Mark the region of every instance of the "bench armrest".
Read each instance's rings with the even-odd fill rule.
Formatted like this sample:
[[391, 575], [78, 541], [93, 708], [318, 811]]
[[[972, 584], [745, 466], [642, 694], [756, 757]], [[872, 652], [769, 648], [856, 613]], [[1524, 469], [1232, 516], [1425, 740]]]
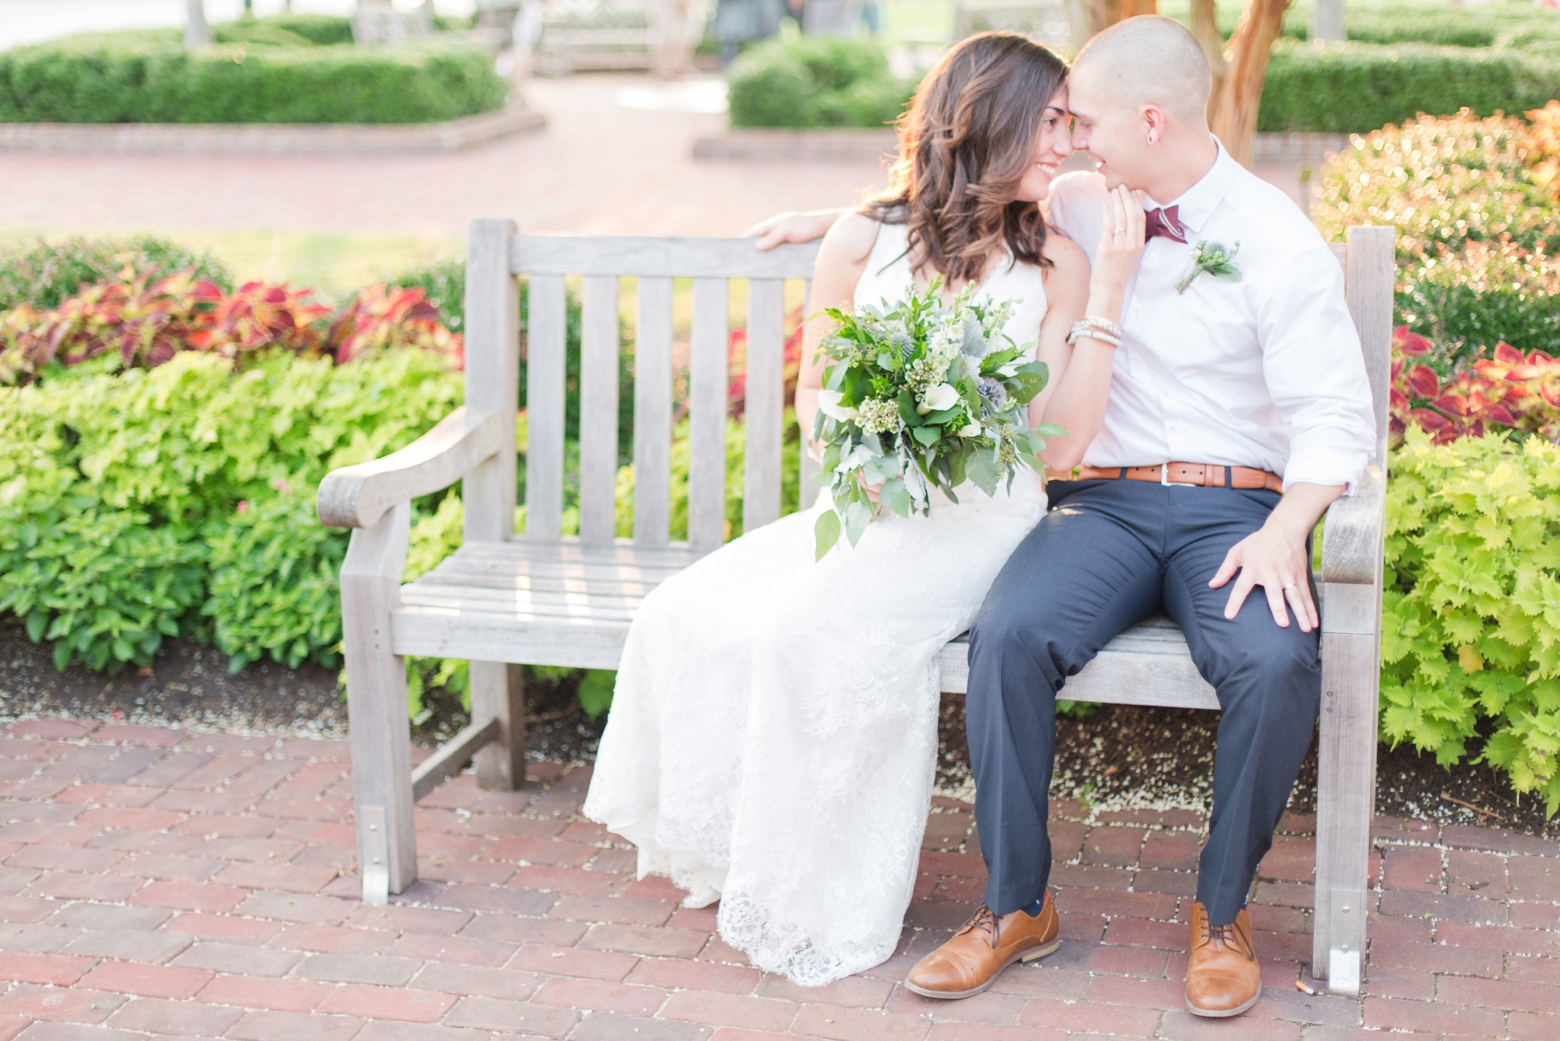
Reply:
[[387, 456], [366, 463], [340, 468], [328, 474], [320, 484], [317, 500], [317, 514], [322, 524], [333, 527], [370, 528], [394, 505], [446, 488], [501, 449], [502, 419], [497, 411], [470, 412], [463, 406], [453, 411], [432, 429], [411, 444]]
[[1321, 578], [1326, 583], [1374, 585], [1378, 580], [1382, 558], [1385, 503], [1385, 480], [1380, 466], [1368, 466], [1357, 483], [1353, 495], [1336, 499], [1327, 511], [1323, 537]]

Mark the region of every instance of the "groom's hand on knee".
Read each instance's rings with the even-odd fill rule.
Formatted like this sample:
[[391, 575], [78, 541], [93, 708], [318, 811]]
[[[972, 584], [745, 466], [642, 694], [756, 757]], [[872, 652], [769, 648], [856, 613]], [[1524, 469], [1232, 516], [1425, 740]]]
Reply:
[[1312, 599], [1309, 582], [1309, 560], [1304, 537], [1295, 540], [1272, 524], [1266, 525], [1231, 548], [1209, 585], [1219, 589], [1235, 578], [1224, 612], [1226, 619], [1235, 619], [1254, 587], [1263, 587], [1275, 624], [1287, 628], [1289, 624], [1289, 608], [1293, 609], [1301, 631], [1308, 633], [1319, 626], [1319, 617]]

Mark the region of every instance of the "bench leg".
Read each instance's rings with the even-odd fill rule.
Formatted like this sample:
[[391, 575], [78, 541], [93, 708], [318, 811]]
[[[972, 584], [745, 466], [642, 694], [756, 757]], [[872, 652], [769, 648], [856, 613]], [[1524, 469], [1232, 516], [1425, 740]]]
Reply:
[[400, 893], [416, 880], [416, 856], [404, 658], [393, 653], [390, 641], [390, 615], [399, 602], [399, 589], [408, 545], [410, 505], [405, 502], [388, 511], [374, 527], [354, 530], [340, 576], [348, 690], [348, 708], [359, 866], [365, 905], [384, 905], [390, 893]]
[[523, 667], [514, 663], [470, 661], [471, 713], [473, 724], [496, 718], [499, 724], [498, 736], [475, 754], [477, 782], [480, 788], [509, 791], [521, 788], [525, 778], [525, 732]]
[[1316, 878], [1313, 923], [1313, 976], [1326, 979], [1331, 992], [1349, 996], [1358, 996], [1365, 953], [1369, 862], [1375, 789], [1379, 674], [1379, 636], [1353, 633], [1323, 633], [1323, 693], [1320, 720]]

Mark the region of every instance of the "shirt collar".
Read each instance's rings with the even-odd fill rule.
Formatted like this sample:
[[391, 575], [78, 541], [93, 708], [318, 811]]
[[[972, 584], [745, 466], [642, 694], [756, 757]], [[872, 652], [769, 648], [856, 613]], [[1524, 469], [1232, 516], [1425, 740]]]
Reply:
[[1195, 233], [1200, 232], [1230, 188], [1240, 167], [1215, 137], [1217, 152], [1214, 164], [1203, 177], [1168, 205], [1178, 207], [1177, 218], [1183, 229]]

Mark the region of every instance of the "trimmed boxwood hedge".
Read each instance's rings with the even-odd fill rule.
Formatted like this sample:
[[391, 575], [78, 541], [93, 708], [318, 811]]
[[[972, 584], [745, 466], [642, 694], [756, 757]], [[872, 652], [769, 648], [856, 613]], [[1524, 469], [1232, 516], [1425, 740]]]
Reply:
[[302, 35], [295, 27], [264, 23], [246, 29], [269, 39], [215, 44], [199, 51], [185, 51], [178, 32], [162, 30], [83, 35], [0, 53], [0, 122], [141, 123], [411, 123], [444, 121], [498, 109], [506, 102], [507, 83], [493, 71], [491, 55], [476, 47], [429, 42], [371, 49], [348, 45], [284, 46], [274, 42], [282, 33]]
[[730, 119], [733, 126], [767, 127], [882, 127], [895, 121], [913, 92], [916, 83], [893, 77], [882, 48], [873, 41], [827, 37], [790, 37], [765, 42], [744, 53], [728, 70]]
[[1379, 45], [1359, 43], [1303, 44], [1279, 41], [1274, 47], [1261, 100], [1258, 129], [1264, 131], [1362, 132], [1411, 119], [1420, 113], [1445, 116], [1467, 108], [1483, 116], [1500, 111], [1516, 115], [1560, 96], [1560, 57], [1543, 52], [1500, 48], [1441, 47], [1418, 44]]

